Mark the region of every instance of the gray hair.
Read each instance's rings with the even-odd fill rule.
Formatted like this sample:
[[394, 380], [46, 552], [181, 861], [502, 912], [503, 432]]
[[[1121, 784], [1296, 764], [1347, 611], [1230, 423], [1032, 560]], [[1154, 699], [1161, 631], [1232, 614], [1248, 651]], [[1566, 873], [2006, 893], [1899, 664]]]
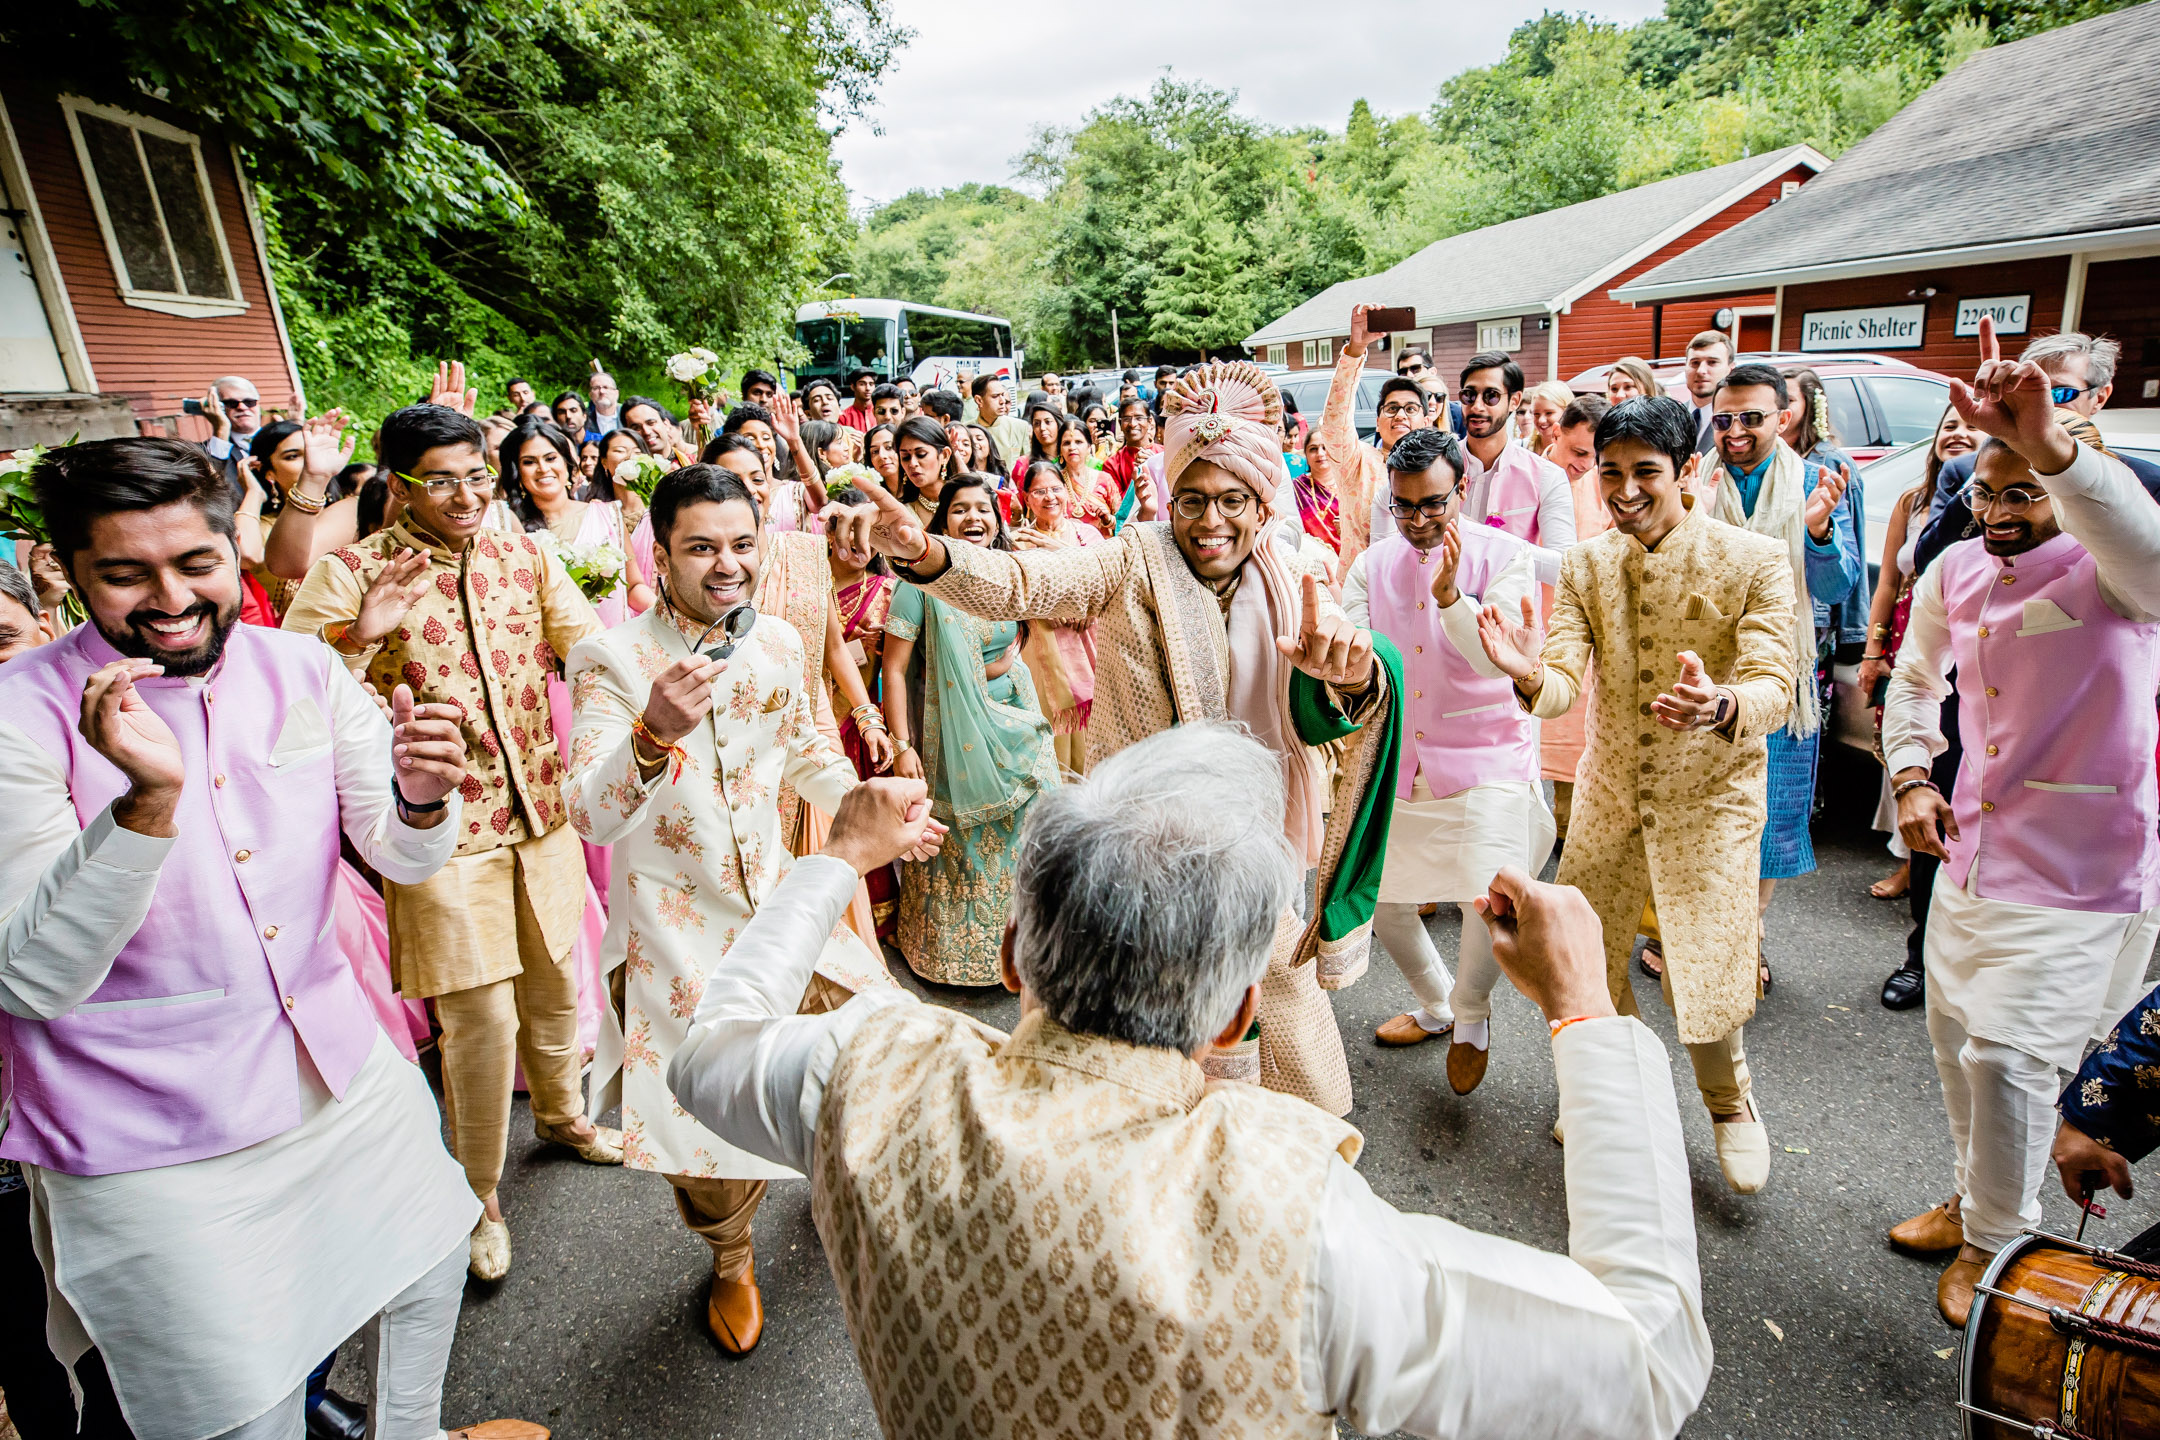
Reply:
[[246, 392], [259, 395], [257, 388], [251, 380], [243, 376], [235, 374], [218, 377], [212, 384], [212, 390], [229, 385], [244, 388]]
[[2035, 339], [2026, 346], [2020, 358], [2032, 361], [2045, 369], [2052, 368], [2049, 363], [2077, 355], [2086, 356], [2085, 384], [2097, 390], [2111, 383], [2121, 354], [2120, 343], [2105, 337], [2095, 337], [2079, 332], [2061, 332]]
[[1217, 722], [1174, 727], [1122, 750], [1075, 784], [1046, 793], [1033, 804], [1021, 838], [1011, 903], [1016, 969], [1053, 1019], [1071, 1031], [1190, 1054], [1213, 1039], [1233, 1017], [1241, 995], [1265, 970], [1278, 919], [1293, 901], [1300, 872], [1284, 835], [1284, 786], [1280, 760], [1242, 728]]
[[17, 603], [35, 619], [42, 609], [35, 588], [29, 576], [10, 562], [0, 558], [0, 594]]

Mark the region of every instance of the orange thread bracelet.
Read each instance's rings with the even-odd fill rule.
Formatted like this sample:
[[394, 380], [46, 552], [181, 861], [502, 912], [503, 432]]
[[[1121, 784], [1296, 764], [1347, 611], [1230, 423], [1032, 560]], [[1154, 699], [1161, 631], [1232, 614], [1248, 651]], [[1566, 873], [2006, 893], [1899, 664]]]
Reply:
[[1549, 1032], [1552, 1037], [1556, 1037], [1563, 1030], [1569, 1026], [1596, 1017], [1586, 1016], [1577, 1016], [1564, 1019], [1549, 1021]]
[[[670, 783], [678, 782], [687, 759], [687, 752], [678, 744], [668, 744], [658, 741], [645, 724], [644, 719], [640, 716], [633, 720], [631, 728], [634, 740], [641, 740], [648, 746], [670, 760]], [[636, 749], [634, 743], [633, 756], [636, 760]]]

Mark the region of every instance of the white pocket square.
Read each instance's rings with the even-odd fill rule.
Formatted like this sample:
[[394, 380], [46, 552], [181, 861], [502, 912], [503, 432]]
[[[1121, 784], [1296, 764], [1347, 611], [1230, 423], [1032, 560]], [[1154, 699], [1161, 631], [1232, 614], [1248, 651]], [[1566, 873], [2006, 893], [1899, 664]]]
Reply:
[[313, 699], [303, 698], [289, 708], [269, 760], [271, 767], [279, 767], [312, 755], [328, 747], [332, 738], [328, 723]]
[[2072, 617], [2053, 601], [2044, 598], [2023, 602], [2021, 628], [2015, 633], [2020, 637], [2029, 637], [2082, 627], [2084, 622]]

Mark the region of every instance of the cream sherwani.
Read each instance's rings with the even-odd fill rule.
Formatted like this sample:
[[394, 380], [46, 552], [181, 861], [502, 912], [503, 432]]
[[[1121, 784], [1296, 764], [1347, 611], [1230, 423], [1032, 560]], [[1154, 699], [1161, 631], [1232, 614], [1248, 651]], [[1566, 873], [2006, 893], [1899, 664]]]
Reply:
[[[1690, 1046], [1717, 1041], [1738, 1031], [1755, 1009], [1759, 840], [1765, 818], [1766, 736], [1786, 722], [1794, 683], [1792, 566], [1784, 543], [1715, 521], [1690, 497], [1687, 515], [1653, 550], [1616, 529], [1577, 544], [1567, 551], [1543, 650], [1544, 678], [1532, 710], [1542, 719], [1565, 714], [1595, 672], [1569, 836], [1557, 879], [1581, 888], [1603, 920], [1609, 983], [1623, 1013], [1635, 1008], [1626, 968], [1644, 901], [1655, 892], [1679, 1037]], [[1694, 651], [1712, 681], [1734, 691], [1739, 707], [1723, 731], [1673, 732], [1652, 717], [1651, 702], [1678, 679], [1680, 651]]]
[[[1227, 628], [1218, 598], [1192, 572], [1165, 522], [1134, 523], [1107, 543], [1059, 551], [1004, 552], [973, 545], [948, 544], [949, 568], [921, 588], [969, 613], [991, 620], [1041, 619], [1096, 624], [1096, 690], [1087, 733], [1090, 769], [1128, 745], [1187, 720], [1227, 718], [1231, 665]], [[1310, 923], [1286, 913], [1262, 988], [1259, 1079], [1269, 1087], [1302, 1097], [1340, 1116], [1351, 1107], [1350, 1077], [1332, 1010], [1322, 990], [1346, 987], [1363, 971], [1369, 926], [1323, 944], [1317, 908]], [[1318, 860], [1318, 894], [1327, 894], [1366, 787], [1375, 782], [1376, 727], [1368, 726], [1348, 741]], [[1316, 575], [1324, 614], [1342, 614], [1326, 584], [1328, 559], [1323, 548], [1303, 546], [1303, 533], [1272, 531], [1261, 542], [1279, 545], [1291, 576]], [[1355, 723], [1381, 712], [1386, 673], [1376, 660], [1373, 684], [1364, 695], [1335, 697]], [[1322, 768], [1317, 746], [1290, 761]]]
[[[675, 1106], [661, 1076], [687, 1031], [712, 957], [726, 950], [795, 861], [784, 841], [778, 799], [783, 781], [828, 814], [858, 781], [851, 764], [814, 726], [815, 698], [804, 686], [803, 641], [786, 621], [762, 614], [715, 681], [713, 714], [680, 742], [681, 757], [646, 782], [638, 777], [630, 724], [643, 712], [653, 678], [691, 651], [664, 604], [577, 646], [568, 660], [575, 716], [564, 797], [573, 826], [590, 843], [615, 846], [603, 965], [624, 967], [621, 1030], [603, 1033], [596, 1058], [590, 1113], [598, 1116], [620, 1096], [626, 1165], [670, 1175], [749, 1180], [792, 1177], [794, 1172], [727, 1146]], [[818, 959], [817, 972], [851, 991], [892, 984], [881, 960], [843, 925], [834, 930]]]

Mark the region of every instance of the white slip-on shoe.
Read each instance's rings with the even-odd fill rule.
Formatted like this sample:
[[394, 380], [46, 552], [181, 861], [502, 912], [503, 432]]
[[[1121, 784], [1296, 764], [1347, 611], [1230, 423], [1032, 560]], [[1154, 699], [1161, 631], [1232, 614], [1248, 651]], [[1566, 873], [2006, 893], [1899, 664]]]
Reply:
[[1753, 1118], [1745, 1120], [1717, 1120], [1713, 1125], [1720, 1167], [1731, 1189], [1740, 1194], [1756, 1194], [1767, 1184], [1770, 1164], [1770, 1147], [1759, 1104], [1750, 1097], [1749, 1104]]

